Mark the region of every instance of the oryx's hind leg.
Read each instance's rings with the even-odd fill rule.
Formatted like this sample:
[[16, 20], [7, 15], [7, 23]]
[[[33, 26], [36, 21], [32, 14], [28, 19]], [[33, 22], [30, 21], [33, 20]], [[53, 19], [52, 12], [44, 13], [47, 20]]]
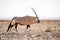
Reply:
[[18, 23], [15, 23], [15, 28], [18, 33], [17, 27]]
[[8, 26], [7, 32], [10, 31], [11, 31], [11, 30], [14, 25], [9, 25], [9, 28]]
[[11, 30], [14, 25], [11, 25], [10, 30], [11, 33]]
[[27, 25], [27, 30], [30, 26], [31, 25]]

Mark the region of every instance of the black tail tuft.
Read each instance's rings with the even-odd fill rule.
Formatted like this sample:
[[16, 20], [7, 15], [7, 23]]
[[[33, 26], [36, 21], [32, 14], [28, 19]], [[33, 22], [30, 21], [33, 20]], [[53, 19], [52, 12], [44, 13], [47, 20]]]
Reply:
[[10, 28], [14, 26], [13, 24], [12, 26], [12, 21], [17, 17], [14, 17], [11, 21], [8, 27], [7, 32], [8, 32]]
[[8, 32], [11, 26], [11, 22], [8, 27], [7, 32]]

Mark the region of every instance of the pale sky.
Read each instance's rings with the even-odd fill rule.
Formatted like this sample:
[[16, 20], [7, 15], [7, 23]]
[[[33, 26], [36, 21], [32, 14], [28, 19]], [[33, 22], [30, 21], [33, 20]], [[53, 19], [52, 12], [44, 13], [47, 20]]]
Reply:
[[31, 9], [31, 7], [33, 7], [38, 15], [39, 18], [42, 19], [58, 19], [56, 20], [60, 19], [60, 0], [0, 0], [0, 19], [11, 19], [15, 16], [17, 16], [21, 17], [22, 15], [22, 17], [27, 15], [34, 16], [36, 15], [34, 13]]

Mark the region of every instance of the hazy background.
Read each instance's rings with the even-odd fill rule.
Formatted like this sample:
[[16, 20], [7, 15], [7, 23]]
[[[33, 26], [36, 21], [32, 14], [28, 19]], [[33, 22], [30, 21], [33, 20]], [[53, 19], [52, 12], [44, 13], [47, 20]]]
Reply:
[[0, 0], [0, 19], [11, 19], [15, 16], [19, 16], [20, 17], [28, 15], [33, 16], [35, 16], [34, 12], [32, 11], [30, 7], [33, 7], [37, 13], [40, 19], [58, 19], [56, 20], [60, 19], [60, 0]]

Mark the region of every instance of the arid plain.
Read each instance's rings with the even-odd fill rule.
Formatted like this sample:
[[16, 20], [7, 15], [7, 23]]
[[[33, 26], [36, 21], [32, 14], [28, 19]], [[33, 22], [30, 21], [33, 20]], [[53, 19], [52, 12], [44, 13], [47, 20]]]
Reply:
[[6, 32], [6, 31], [10, 22], [10, 20], [0, 20], [0, 40], [60, 40], [60, 20], [41, 20], [40, 23], [38, 23], [32, 24], [30, 28], [28, 29], [26, 29], [26, 26], [22, 25], [18, 25], [18, 28], [17, 26], [18, 34], [16, 31], [14, 27], [10, 30], [12, 31]]

